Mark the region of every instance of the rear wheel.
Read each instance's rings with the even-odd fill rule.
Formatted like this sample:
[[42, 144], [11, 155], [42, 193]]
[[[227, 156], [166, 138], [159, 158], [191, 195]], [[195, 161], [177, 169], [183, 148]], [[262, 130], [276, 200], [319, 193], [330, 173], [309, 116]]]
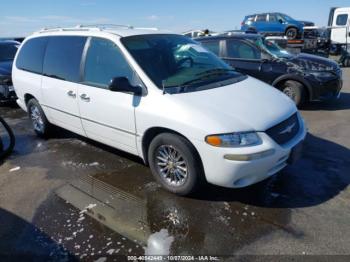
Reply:
[[291, 27], [287, 29], [285, 35], [286, 35], [288, 39], [296, 39], [298, 35], [298, 31], [297, 28]]
[[37, 100], [33, 98], [34, 99], [30, 99], [28, 103], [27, 102], [28, 113], [32, 123], [35, 133], [40, 137], [48, 137], [51, 131], [52, 127], [52, 126], [48, 121], [44, 112]]
[[187, 195], [193, 193], [200, 185], [203, 180], [203, 173], [200, 160], [192, 144], [184, 138], [178, 135], [170, 133], [164, 133], [155, 137], [151, 143], [148, 152], [149, 163], [152, 172], [157, 181], [166, 189], [171, 192], [180, 195]]
[[281, 91], [294, 101], [294, 102], [298, 107], [302, 105], [306, 100], [306, 96], [305, 87], [300, 83], [296, 81], [291, 80], [287, 80], [289, 81], [284, 82], [280, 89]]

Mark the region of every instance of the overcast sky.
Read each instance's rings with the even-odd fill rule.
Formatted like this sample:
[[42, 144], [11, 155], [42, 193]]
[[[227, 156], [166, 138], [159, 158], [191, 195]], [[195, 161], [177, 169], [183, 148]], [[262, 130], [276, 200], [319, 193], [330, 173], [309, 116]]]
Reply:
[[208, 28], [214, 31], [220, 31], [240, 28], [240, 24], [245, 15], [259, 12], [276, 11], [285, 13], [297, 19], [312, 21], [321, 26], [326, 26], [330, 7], [334, 6], [341, 7], [350, 6], [350, 0], [228, 0], [147, 0], [129, 0], [125, 1], [107, 0], [30, 0], [7, 0], [1, 2], [0, 25], [0, 36], [20, 36], [29, 34], [44, 27], [63, 26], [71, 26], [79, 24], [111, 23], [118, 24], [128, 24], [143, 27], [157, 27], [161, 29], [166, 29], [176, 32], [181, 32], [193, 29], [201, 29]]

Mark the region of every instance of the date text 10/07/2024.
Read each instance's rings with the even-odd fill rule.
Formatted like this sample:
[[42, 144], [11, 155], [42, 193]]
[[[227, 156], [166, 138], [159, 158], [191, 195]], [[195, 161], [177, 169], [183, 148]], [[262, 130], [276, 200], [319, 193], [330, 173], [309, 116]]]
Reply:
[[219, 257], [215, 256], [204, 256], [206, 255], [198, 256], [165, 256], [159, 255], [161, 256], [129, 256], [127, 257], [128, 261], [218, 261], [220, 260]]

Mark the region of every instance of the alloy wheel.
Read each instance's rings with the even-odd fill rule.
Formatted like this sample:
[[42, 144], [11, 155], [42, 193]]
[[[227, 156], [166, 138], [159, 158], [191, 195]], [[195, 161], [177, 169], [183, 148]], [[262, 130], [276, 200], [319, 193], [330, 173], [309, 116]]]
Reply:
[[178, 150], [176, 150], [173, 146], [169, 145], [163, 145], [158, 148], [156, 155], [156, 162], [160, 176], [168, 185], [173, 186], [179, 186], [183, 185], [186, 181], [188, 176], [188, 167], [187, 163], [185, 159]]
[[35, 130], [42, 133], [44, 130], [44, 122], [41, 115], [39, 108], [37, 106], [33, 105], [30, 109], [30, 114], [32, 121], [33, 126]]

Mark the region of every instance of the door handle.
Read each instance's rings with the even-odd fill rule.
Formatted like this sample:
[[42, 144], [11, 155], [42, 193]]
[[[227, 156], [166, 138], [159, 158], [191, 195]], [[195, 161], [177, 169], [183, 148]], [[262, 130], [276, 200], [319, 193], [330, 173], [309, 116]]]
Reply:
[[76, 93], [73, 93], [75, 92], [71, 90], [67, 92], [67, 95], [73, 98], [76, 98]]
[[90, 102], [90, 97], [88, 95], [84, 94], [83, 94], [81, 95], [80, 96], [81, 100], [85, 101], [86, 102]]

